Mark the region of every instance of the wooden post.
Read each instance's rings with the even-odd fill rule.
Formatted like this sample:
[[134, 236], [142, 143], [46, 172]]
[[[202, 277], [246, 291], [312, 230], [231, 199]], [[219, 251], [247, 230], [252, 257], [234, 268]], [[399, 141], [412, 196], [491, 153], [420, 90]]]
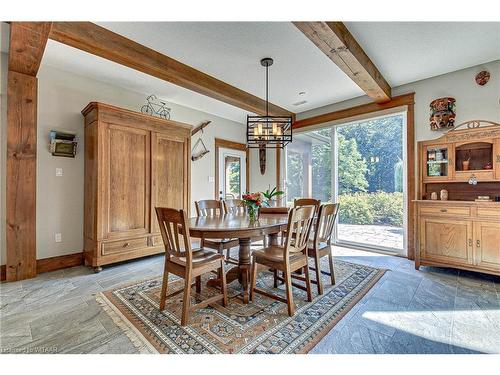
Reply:
[[36, 265], [36, 169], [37, 135], [37, 74], [52, 25], [52, 22], [11, 22], [10, 27], [10, 42], [7, 99], [7, 159], [6, 182], [6, 281], [15, 281], [35, 277], [37, 272]]
[[26, 74], [9, 71], [8, 78], [7, 117], [8, 121], [7, 130], [7, 179], [6, 183], [7, 203], [7, 217], [6, 240], [7, 244], [6, 281], [20, 280], [36, 276], [36, 151], [37, 129], [37, 78]]

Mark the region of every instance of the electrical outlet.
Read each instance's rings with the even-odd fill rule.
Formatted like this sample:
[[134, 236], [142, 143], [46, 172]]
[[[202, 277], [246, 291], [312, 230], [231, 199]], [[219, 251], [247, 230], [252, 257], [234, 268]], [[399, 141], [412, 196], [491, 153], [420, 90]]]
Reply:
[[214, 176], [209, 176], [208, 178], [208, 182], [211, 183], [215, 182], [215, 180]]
[[56, 168], [56, 176], [59, 177], [63, 176], [63, 169], [61, 168]]
[[62, 234], [60, 233], [55, 233], [55, 242], [58, 243], [62, 242]]

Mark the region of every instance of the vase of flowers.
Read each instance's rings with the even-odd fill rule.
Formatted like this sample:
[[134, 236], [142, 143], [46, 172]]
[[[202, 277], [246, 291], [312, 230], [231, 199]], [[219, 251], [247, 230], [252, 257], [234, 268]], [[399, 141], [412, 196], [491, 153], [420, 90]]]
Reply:
[[262, 205], [262, 197], [261, 193], [257, 192], [258, 193], [252, 193], [246, 194], [242, 196], [244, 204], [247, 210], [250, 220], [250, 221], [254, 221], [258, 219], [258, 215], [259, 209]]

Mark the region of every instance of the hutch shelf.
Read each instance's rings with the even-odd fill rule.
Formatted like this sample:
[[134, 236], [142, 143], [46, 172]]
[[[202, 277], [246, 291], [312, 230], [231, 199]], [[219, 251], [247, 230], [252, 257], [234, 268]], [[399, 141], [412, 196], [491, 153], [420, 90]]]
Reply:
[[419, 195], [416, 201], [416, 237], [417, 248], [415, 262], [416, 270], [422, 265], [431, 265], [445, 267], [451, 267], [500, 275], [500, 124], [487, 121], [473, 121], [464, 123], [435, 140], [418, 142], [419, 160]]

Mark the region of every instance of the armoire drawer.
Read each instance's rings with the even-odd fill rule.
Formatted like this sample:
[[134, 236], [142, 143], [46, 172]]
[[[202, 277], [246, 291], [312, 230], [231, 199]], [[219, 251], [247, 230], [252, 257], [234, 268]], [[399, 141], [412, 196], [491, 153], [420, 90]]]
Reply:
[[470, 207], [458, 207], [436, 206], [420, 206], [420, 215], [434, 215], [455, 216], [470, 216]]
[[102, 243], [102, 247], [101, 252], [102, 255], [107, 255], [119, 253], [127, 252], [147, 247], [148, 245], [147, 239], [146, 237], [140, 238], [125, 240], [116, 241], [110, 242], [106, 242]]

